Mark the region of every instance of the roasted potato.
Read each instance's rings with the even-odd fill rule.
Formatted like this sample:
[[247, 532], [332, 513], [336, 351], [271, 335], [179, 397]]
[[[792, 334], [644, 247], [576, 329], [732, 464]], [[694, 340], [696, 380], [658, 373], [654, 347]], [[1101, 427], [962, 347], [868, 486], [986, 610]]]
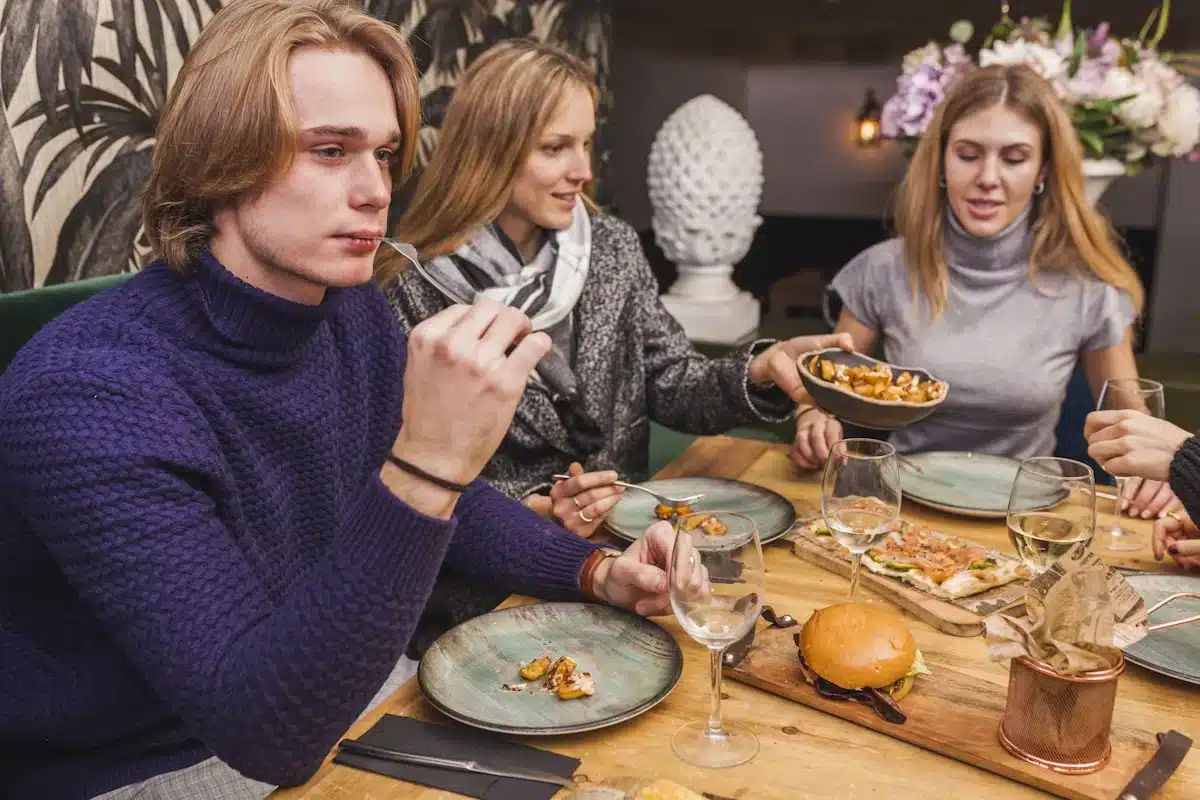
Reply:
[[540, 657], [523, 666], [519, 671], [521, 677], [526, 680], [536, 680], [542, 677], [548, 670], [550, 663], [549, 657]]
[[891, 368], [885, 364], [848, 366], [814, 356], [807, 365], [810, 373], [845, 390], [860, 396], [883, 401], [917, 403], [924, 403], [943, 398], [946, 388], [945, 384], [937, 381], [922, 381], [907, 370], [894, 377]]

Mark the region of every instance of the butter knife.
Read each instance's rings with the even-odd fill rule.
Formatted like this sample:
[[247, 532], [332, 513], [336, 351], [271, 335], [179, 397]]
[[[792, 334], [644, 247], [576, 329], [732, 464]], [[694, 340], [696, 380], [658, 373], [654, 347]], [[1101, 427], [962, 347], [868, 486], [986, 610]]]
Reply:
[[1174, 730], [1157, 734], [1158, 749], [1152, 758], [1133, 778], [1118, 796], [1120, 800], [1148, 800], [1166, 781], [1176, 770], [1192, 744], [1192, 739]]
[[352, 754], [399, 763], [440, 768], [449, 770], [553, 784], [573, 791], [577, 786], [573, 780], [550, 773], [535, 770], [498, 768], [485, 765], [473, 760], [450, 759], [407, 753], [351, 739], [342, 739], [338, 745], [341, 750]]

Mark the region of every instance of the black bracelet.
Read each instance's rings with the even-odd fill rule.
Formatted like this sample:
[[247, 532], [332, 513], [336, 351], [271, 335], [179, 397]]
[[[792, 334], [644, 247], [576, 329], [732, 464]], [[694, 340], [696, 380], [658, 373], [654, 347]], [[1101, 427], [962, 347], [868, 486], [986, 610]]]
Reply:
[[390, 454], [389, 459], [393, 464], [402, 470], [442, 488], [460, 494], [466, 492], [468, 485], [456, 483], [431, 474], [409, 462]]

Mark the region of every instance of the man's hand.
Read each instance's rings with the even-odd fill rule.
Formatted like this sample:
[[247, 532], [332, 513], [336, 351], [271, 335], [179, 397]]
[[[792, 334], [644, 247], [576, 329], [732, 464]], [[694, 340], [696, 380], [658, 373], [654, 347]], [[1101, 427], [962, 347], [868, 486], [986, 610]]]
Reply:
[[1160, 560], [1167, 554], [1171, 555], [1180, 566], [1189, 569], [1200, 566], [1200, 531], [1193, 520], [1185, 514], [1179, 514], [1178, 518], [1171, 515], [1155, 521], [1153, 543], [1153, 552], [1156, 559]]
[[455, 305], [418, 324], [409, 338], [404, 383], [403, 423], [392, 450], [395, 455], [442, 479], [465, 484], [476, 478], [506, 435], [530, 374], [550, 348], [550, 339], [543, 333], [530, 333], [531, 321], [521, 312], [486, 300], [471, 306]]
[[675, 533], [671, 525], [663, 520], [655, 523], [619, 557], [605, 559], [599, 566], [593, 579], [593, 591], [599, 600], [647, 616], [661, 615], [669, 612], [667, 571], [675, 541]]
[[833, 347], [839, 347], [848, 351], [854, 351], [853, 340], [848, 332], [823, 335], [798, 337], [775, 344], [755, 357], [749, 364], [748, 377], [751, 384], [756, 385], [773, 384], [783, 390], [793, 401], [802, 402], [807, 399], [808, 395], [801, 381], [797, 360], [799, 356], [806, 352]]

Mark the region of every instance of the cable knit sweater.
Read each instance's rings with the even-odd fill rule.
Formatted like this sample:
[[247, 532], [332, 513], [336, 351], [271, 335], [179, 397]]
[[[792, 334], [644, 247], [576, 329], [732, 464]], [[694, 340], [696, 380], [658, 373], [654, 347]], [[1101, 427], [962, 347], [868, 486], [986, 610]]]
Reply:
[[1185, 509], [1193, 520], [1200, 523], [1200, 436], [1194, 436], [1184, 442], [1174, 457], [1170, 466], [1169, 475], [1170, 486], [1182, 503]]
[[0, 379], [0, 797], [86, 797], [217, 755], [251, 778], [285, 786], [305, 780], [372, 697], [401, 655], [443, 563], [471, 579], [542, 597], [577, 597], [579, 569], [594, 547], [481, 484], [472, 485], [449, 522], [428, 517], [390, 495], [378, 475], [400, 424], [405, 341], [381, 294], [373, 286], [329, 291], [321, 306], [302, 306], [253, 289], [205, 254], [187, 279], [158, 264], [59, 317], [27, 345]]

